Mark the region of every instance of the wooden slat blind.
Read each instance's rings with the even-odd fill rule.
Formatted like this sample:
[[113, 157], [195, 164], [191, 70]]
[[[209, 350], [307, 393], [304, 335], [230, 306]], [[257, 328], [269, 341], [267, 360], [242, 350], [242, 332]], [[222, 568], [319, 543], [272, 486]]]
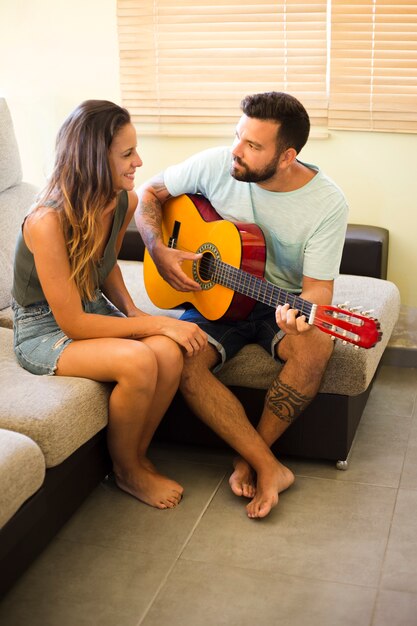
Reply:
[[397, 2], [385, 0], [332, 0], [331, 73], [329, 113], [329, 128], [417, 132], [417, 2], [413, 0], [401, 0]]
[[135, 124], [140, 132], [173, 133], [191, 134], [203, 124], [209, 133], [228, 131], [240, 115], [239, 101], [249, 93], [273, 90], [290, 92], [301, 100], [307, 108], [314, 126], [327, 126], [327, 92], [326, 81], [327, 59], [327, 0], [289, 0], [281, 2], [273, 0], [177, 0], [118, 0], [118, 22], [122, 95], [124, 104], [132, 113]]

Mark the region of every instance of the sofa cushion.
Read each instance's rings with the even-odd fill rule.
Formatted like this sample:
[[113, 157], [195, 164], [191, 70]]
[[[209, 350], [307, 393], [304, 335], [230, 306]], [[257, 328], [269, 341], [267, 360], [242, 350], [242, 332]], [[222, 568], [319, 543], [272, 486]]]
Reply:
[[[362, 310], [373, 310], [371, 315], [379, 320], [383, 334], [382, 339], [373, 349], [357, 349], [351, 344], [343, 345], [342, 341], [336, 339], [334, 351], [321, 385], [320, 392], [354, 396], [366, 390], [372, 379], [399, 315], [400, 298], [398, 289], [392, 282], [370, 277], [347, 275], [341, 275], [335, 280], [334, 297], [335, 305], [349, 302], [349, 306], [360, 306]], [[227, 386], [239, 386], [252, 388], [267, 389], [281, 368], [280, 364], [272, 361], [267, 352], [257, 345], [251, 344], [246, 346], [219, 371], [218, 377]], [[143, 263], [134, 261], [120, 261], [122, 272], [127, 286], [136, 304], [148, 313], [179, 316], [183, 310], [167, 311], [156, 308], [148, 298], [143, 282]]]
[[108, 417], [108, 400], [111, 386], [82, 378], [50, 376], [36, 376], [23, 369], [15, 358], [13, 350], [13, 333], [10, 329], [0, 328], [0, 378], [2, 382], [0, 390], [0, 428], [17, 431], [28, 436], [38, 444], [44, 455], [47, 468], [56, 466], [107, 425]]
[[21, 183], [17, 185], [9, 188], [0, 194], [0, 213], [2, 222], [2, 226], [0, 230], [0, 310], [9, 306], [11, 301], [11, 292], [13, 276], [13, 263], [16, 241], [23, 219], [26, 214], [36, 195], [36, 187], [27, 183]]
[[0, 528], [9, 520], [25, 501], [41, 487], [45, 476], [45, 460], [41, 450], [36, 443], [26, 436], [12, 431], [0, 429]]
[[0, 152], [1, 156], [0, 163], [0, 192], [21, 182], [22, 178], [22, 173], [20, 157], [10, 113], [5, 99], [0, 97]]

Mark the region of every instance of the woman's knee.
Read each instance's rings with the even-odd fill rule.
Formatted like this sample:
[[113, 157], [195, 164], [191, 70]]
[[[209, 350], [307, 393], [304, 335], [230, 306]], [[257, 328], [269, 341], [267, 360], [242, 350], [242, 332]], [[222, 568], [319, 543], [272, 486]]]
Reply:
[[156, 357], [152, 350], [147, 346], [141, 342], [128, 340], [121, 351], [118, 356], [118, 364], [119, 382], [123, 381], [133, 385], [142, 385], [145, 380], [150, 384], [155, 384], [158, 373], [158, 366]]
[[168, 369], [181, 371], [183, 364], [183, 355], [180, 346], [172, 339], [159, 335], [146, 338], [143, 342], [146, 346], [152, 350], [158, 363], [158, 367], [168, 368]]

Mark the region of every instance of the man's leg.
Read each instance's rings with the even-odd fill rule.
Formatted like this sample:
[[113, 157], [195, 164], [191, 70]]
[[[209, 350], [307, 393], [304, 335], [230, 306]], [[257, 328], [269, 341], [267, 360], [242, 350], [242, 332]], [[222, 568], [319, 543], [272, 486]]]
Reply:
[[[278, 355], [285, 363], [278, 376], [274, 381], [267, 393], [263, 411], [257, 430], [269, 448], [286, 430], [302, 412], [313, 399], [319, 390], [320, 384], [333, 350], [333, 342], [329, 336], [316, 328], [312, 328], [308, 333], [299, 335], [286, 335], [278, 345]], [[250, 484], [253, 474], [250, 466], [245, 458], [235, 460], [235, 467], [234, 478], [236, 482]]]
[[257, 475], [257, 492], [255, 497], [249, 504], [247, 508], [249, 517], [265, 517], [278, 502], [278, 493], [289, 487], [294, 479], [293, 474], [278, 461], [272, 453], [268, 445], [250, 423], [241, 404], [230, 390], [225, 387], [210, 371], [218, 361], [218, 353], [210, 344], [206, 351], [190, 359], [185, 359], [182, 379], [180, 388], [187, 402], [195, 414], [211, 428], [246, 460], [249, 465], [254, 468]]

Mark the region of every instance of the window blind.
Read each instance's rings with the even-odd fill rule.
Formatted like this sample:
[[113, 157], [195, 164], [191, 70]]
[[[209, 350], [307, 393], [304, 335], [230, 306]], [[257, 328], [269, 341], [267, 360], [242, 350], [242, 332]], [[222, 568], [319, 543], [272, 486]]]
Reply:
[[401, 0], [397, 2], [385, 0], [332, 0], [331, 70], [329, 114], [329, 128], [417, 132], [417, 2], [413, 0]]
[[272, 90], [286, 91], [298, 97], [307, 108], [314, 126], [327, 126], [327, 107], [328, 99], [326, 82], [327, 60], [327, 0], [290, 0], [284, 1], [254, 0], [118, 0], [118, 22], [121, 84], [123, 103], [128, 108], [139, 131], [143, 133], [192, 134], [198, 126], [198, 135], [204, 134], [203, 128], [210, 134], [230, 132], [240, 115], [240, 101], [246, 94]]

